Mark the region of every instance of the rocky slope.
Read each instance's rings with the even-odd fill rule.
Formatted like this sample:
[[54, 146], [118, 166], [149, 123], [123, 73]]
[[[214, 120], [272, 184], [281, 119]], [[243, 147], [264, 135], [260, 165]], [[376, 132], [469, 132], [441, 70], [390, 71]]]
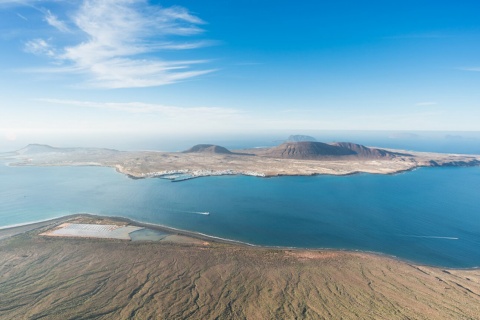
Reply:
[[330, 157], [334, 157], [350, 155], [355, 155], [354, 151], [338, 146], [331, 145], [319, 142], [305, 141], [300, 142], [288, 142], [269, 149], [263, 154], [266, 156], [276, 158], [299, 159], [316, 159]]
[[391, 158], [397, 156], [411, 156], [410, 154], [394, 152], [388, 151], [383, 149], [367, 147], [363, 145], [357, 144], [350, 142], [335, 142], [330, 144], [332, 145], [348, 149], [355, 152], [356, 156], [364, 158], [371, 158], [369, 159], [378, 158]]
[[36, 235], [44, 230], [40, 230], [0, 241], [0, 318], [5, 319], [390, 319], [478, 319], [480, 302], [480, 270], [451, 270], [415, 265], [385, 257], [364, 253], [340, 251], [317, 251], [253, 248], [209, 242], [196, 245], [155, 242], [124, 242], [120, 240], [50, 239]]
[[221, 146], [209, 144], [198, 144], [187, 150], [183, 152], [186, 153], [200, 153], [227, 154], [232, 154], [232, 152], [225, 148]]

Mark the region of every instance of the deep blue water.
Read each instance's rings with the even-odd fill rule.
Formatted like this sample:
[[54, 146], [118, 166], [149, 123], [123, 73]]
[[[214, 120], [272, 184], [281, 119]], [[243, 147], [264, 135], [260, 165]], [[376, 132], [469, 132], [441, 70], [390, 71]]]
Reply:
[[[0, 227], [36, 221], [79, 212], [89, 212], [103, 215], [120, 216], [259, 245], [313, 248], [336, 248], [371, 251], [392, 255], [419, 263], [458, 268], [480, 266], [480, 168], [425, 168], [397, 175], [374, 175], [364, 174], [340, 177], [334, 176], [263, 178], [237, 176], [207, 177], [176, 183], [160, 179], [133, 180], [109, 168], [89, 167], [7, 167], [0, 163]], [[208, 211], [208, 216], [194, 213]]]

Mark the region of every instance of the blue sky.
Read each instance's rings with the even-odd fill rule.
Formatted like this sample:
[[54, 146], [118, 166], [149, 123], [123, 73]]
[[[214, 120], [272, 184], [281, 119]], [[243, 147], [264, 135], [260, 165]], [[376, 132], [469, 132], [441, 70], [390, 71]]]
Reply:
[[0, 0], [0, 141], [14, 140], [20, 137], [45, 134], [120, 133], [262, 133], [274, 130], [405, 130], [480, 131], [480, 1], [232, 1], [228, 0], [184, 1], [89, 0], [67, 1]]

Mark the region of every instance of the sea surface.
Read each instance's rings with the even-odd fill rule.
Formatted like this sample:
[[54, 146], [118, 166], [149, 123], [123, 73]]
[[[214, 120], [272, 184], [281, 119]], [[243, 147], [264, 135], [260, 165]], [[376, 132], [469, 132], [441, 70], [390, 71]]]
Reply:
[[467, 268], [480, 266], [480, 168], [424, 168], [396, 175], [372, 175], [293, 177], [263, 178], [239, 176], [206, 177], [176, 183], [156, 178], [133, 180], [109, 168], [93, 167], [11, 167], [0, 162], [0, 227], [28, 223], [80, 212], [85, 212], [109, 216], [120, 216], [256, 245], [308, 248], [328, 248], [369, 251], [391, 255], [418, 263], [446, 267]]

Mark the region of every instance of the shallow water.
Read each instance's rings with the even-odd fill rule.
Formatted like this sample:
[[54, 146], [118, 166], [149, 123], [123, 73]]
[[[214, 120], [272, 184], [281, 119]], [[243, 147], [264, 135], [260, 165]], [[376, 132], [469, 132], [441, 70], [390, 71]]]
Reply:
[[[132, 180], [110, 168], [88, 167], [8, 167], [0, 164], [0, 227], [42, 220], [74, 213], [83, 212], [114, 216], [121, 216], [144, 222], [154, 223], [258, 245], [315, 248], [336, 248], [379, 252], [426, 264], [450, 267], [480, 267], [480, 168], [425, 168], [397, 175], [372, 175], [296, 177], [264, 178], [237, 176], [209, 177], [174, 183], [161, 179]], [[207, 216], [201, 212], [211, 212]]]
[[132, 241], [159, 241], [167, 237], [170, 234], [156, 230], [148, 229], [140, 229], [142, 230], [135, 231], [130, 233], [129, 235]]

